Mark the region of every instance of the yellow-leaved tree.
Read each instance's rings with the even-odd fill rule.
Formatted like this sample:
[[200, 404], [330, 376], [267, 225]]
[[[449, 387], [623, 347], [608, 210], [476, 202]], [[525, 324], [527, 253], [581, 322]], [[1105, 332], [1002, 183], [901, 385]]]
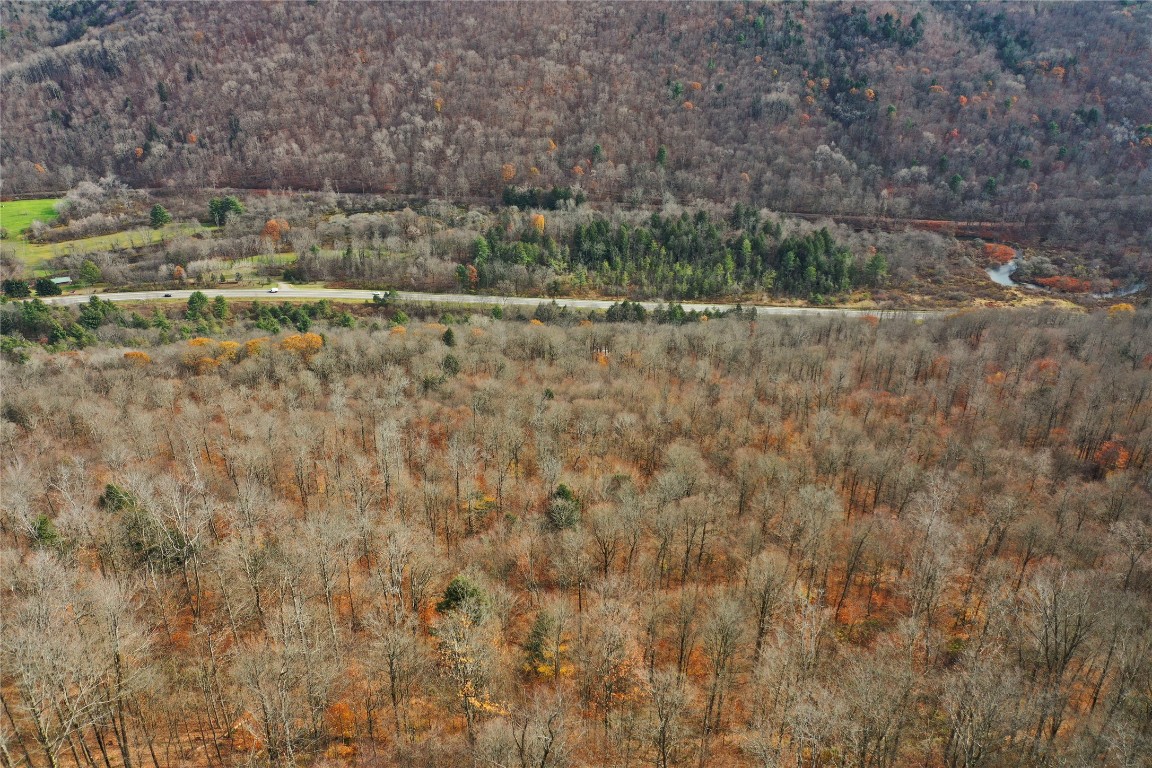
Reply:
[[283, 339], [280, 345], [283, 350], [296, 353], [306, 360], [315, 355], [323, 346], [324, 342], [323, 337], [318, 334], [309, 332], [310, 333], [294, 334]]

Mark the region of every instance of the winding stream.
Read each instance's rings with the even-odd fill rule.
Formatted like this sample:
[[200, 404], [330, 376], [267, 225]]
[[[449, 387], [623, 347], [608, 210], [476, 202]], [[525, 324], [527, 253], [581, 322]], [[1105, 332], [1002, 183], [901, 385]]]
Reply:
[[[1011, 276], [1019, 267], [1022, 262], [1020, 249], [1014, 249], [1015, 255], [1011, 261], [998, 267], [990, 267], [985, 269], [988, 276], [993, 282], [1004, 287], [1021, 288], [1034, 291], [1052, 292], [1044, 287], [1028, 283], [1019, 283], [1014, 281]], [[1100, 299], [1117, 298], [1132, 295], [1141, 291], [1147, 287], [1145, 283], [1140, 282], [1108, 292], [1087, 294], [1093, 298]]]
[[1017, 251], [1017, 256], [1011, 261], [1001, 266], [994, 268], [987, 268], [986, 272], [991, 280], [996, 284], [1007, 287], [1020, 287], [1026, 284], [1019, 284], [1014, 282], [1011, 278], [1012, 273], [1015, 272], [1019, 265], [1019, 251]]

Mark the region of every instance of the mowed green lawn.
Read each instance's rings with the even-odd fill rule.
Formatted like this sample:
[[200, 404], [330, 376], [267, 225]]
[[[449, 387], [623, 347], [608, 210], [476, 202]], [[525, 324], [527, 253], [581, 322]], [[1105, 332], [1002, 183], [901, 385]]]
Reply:
[[8, 231], [7, 240], [14, 240], [35, 220], [39, 219], [48, 225], [58, 218], [54, 206], [60, 198], [41, 199], [0, 202], [0, 227]]

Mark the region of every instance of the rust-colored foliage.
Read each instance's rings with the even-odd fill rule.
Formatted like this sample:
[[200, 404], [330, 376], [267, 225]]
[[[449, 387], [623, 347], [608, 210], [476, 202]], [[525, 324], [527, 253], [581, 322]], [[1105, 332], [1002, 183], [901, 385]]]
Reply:
[[256, 752], [264, 748], [264, 743], [259, 733], [259, 727], [252, 713], [245, 712], [233, 725], [230, 732], [232, 749], [239, 753]]
[[1029, 372], [1028, 379], [1049, 385], [1054, 384], [1059, 378], [1060, 370], [1060, 366], [1058, 362], [1051, 358], [1043, 358], [1034, 363]]
[[1091, 281], [1067, 276], [1052, 276], [1054, 277], [1039, 278], [1035, 281], [1039, 284], [1059, 292], [1072, 293], [1089, 293], [1092, 289]]
[[1011, 262], [1015, 257], [1015, 250], [1008, 245], [992, 243], [986, 243], [983, 248], [983, 252], [986, 257], [997, 263], [1002, 265]]
[[290, 230], [290, 226], [286, 220], [282, 219], [269, 219], [264, 226], [261, 235], [277, 243], [280, 241], [284, 233]]
[[325, 712], [325, 723], [331, 736], [348, 741], [356, 736], [356, 719], [351, 707], [344, 700], [339, 700], [330, 705]]
[[1118, 439], [1113, 439], [1104, 442], [1094, 453], [1093, 460], [1099, 470], [1104, 474], [1125, 469], [1128, 465], [1131, 455], [1130, 451]]

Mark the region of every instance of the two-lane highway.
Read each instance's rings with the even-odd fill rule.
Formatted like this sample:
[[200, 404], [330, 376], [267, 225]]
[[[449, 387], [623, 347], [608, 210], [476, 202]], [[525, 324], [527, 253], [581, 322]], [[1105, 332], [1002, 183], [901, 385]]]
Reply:
[[[328, 299], [334, 301], [359, 301], [370, 300], [381, 292], [364, 290], [309, 288], [297, 288], [281, 283], [275, 293], [265, 289], [202, 289], [211, 298], [220, 295], [227, 299], [291, 301]], [[431, 304], [470, 304], [486, 306], [519, 307], [534, 307], [554, 300], [550, 298], [461, 294], [397, 292], [396, 301]], [[759, 316], [866, 315], [923, 319], [948, 314], [942, 311], [922, 310], [869, 310], [828, 307], [800, 307], [754, 306]], [[194, 290], [174, 290], [94, 294], [105, 300], [117, 302], [139, 302], [162, 301], [167, 298], [174, 300], [187, 300]], [[608, 300], [557, 298], [556, 303], [575, 309], [606, 310], [617, 302]], [[45, 303], [64, 305], [76, 305], [89, 301], [90, 294], [71, 294], [66, 296], [46, 298]], [[733, 309], [738, 305], [725, 303], [680, 303], [687, 310], [703, 311], [707, 309], [722, 311]], [[649, 311], [668, 304], [664, 302], [638, 302]], [[753, 305], [741, 305], [747, 310]]]

